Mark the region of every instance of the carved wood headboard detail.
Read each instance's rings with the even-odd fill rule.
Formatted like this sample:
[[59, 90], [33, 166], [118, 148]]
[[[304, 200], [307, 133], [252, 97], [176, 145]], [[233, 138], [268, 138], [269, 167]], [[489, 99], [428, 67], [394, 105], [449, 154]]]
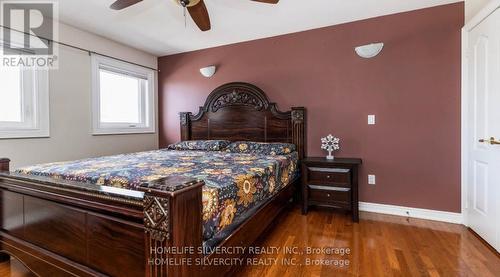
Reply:
[[304, 157], [306, 152], [306, 111], [304, 107], [293, 107], [290, 111], [284, 112], [279, 111], [275, 103], [270, 103], [266, 95], [260, 88], [248, 83], [235, 82], [226, 84], [217, 88], [208, 96], [204, 106], [200, 107], [198, 114], [194, 115], [189, 112], [180, 113], [181, 140], [224, 139], [234, 141], [284, 142], [296, 144], [300, 159]]

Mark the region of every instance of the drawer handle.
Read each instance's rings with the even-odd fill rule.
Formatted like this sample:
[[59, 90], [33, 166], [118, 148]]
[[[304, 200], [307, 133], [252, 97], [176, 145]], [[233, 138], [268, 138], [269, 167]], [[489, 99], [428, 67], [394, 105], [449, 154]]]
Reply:
[[352, 189], [351, 188], [347, 187], [335, 187], [329, 186], [313, 185], [309, 185], [307, 186], [311, 189], [323, 190], [332, 191], [348, 192]]
[[327, 175], [326, 178], [329, 179], [332, 177], [329, 175]]
[[327, 192], [327, 197], [331, 197], [332, 196], [328, 193]]

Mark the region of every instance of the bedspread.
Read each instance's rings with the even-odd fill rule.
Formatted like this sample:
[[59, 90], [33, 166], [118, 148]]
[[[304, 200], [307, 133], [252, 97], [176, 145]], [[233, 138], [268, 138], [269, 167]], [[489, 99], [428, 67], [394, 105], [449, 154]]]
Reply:
[[221, 151], [183, 151], [162, 149], [160, 150], [94, 158], [68, 162], [61, 162], [31, 166], [18, 169], [18, 173], [76, 181], [87, 183], [131, 189], [136, 189], [141, 183], [156, 180], [173, 175], [177, 175], [204, 180], [206, 184], [203, 188], [203, 230], [204, 240], [210, 245], [215, 245], [230, 233], [234, 228], [251, 215], [253, 211], [269, 199], [296, 177], [298, 156], [296, 152], [285, 155], [267, 155], [232, 153]]

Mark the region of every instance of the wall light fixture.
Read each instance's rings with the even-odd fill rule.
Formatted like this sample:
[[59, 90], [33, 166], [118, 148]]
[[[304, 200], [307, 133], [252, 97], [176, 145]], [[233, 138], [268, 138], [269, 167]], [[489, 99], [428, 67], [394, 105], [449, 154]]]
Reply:
[[363, 58], [372, 58], [378, 55], [382, 50], [384, 46], [384, 43], [371, 43], [373, 44], [369, 44], [361, 46], [355, 47], [355, 51], [357, 55]]
[[215, 74], [216, 70], [216, 66], [212, 65], [212, 66], [205, 67], [200, 69], [200, 72], [204, 77], [209, 78], [213, 76]]

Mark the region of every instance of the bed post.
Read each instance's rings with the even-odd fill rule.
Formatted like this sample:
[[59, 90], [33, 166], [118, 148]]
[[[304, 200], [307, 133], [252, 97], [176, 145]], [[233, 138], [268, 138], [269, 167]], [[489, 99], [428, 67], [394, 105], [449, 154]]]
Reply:
[[180, 115], [180, 123], [181, 137], [181, 141], [190, 140], [191, 138], [191, 131], [190, 133], [191, 127], [191, 123], [190, 119], [191, 113], [189, 112], [181, 112]]
[[296, 145], [299, 156], [299, 160], [303, 159], [306, 154], [306, 135], [305, 137], [306, 129], [306, 124], [305, 126], [306, 119], [306, 112], [304, 107], [292, 107], [292, 113], [291, 111], [292, 119], [292, 143]]
[[158, 181], [142, 185], [140, 190], [145, 192], [144, 201], [144, 219], [146, 246], [146, 276], [156, 277], [189, 276], [199, 276], [201, 267], [196, 264], [200, 262], [203, 239], [202, 234], [202, 191], [203, 181], [192, 179], [176, 177], [168, 177]]
[[[10, 168], [10, 159], [6, 158], [0, 158], [0, 172], [9, 172]], [[1, 252], [0, 253], [0, 262], [4, 262], [9, 260], [10, 258], [10, 256], [5, 253]]]
[[3, 171], [9, 171], [10, 169], [10, 159], [6, 158], [0, 158], [0, 172]]

